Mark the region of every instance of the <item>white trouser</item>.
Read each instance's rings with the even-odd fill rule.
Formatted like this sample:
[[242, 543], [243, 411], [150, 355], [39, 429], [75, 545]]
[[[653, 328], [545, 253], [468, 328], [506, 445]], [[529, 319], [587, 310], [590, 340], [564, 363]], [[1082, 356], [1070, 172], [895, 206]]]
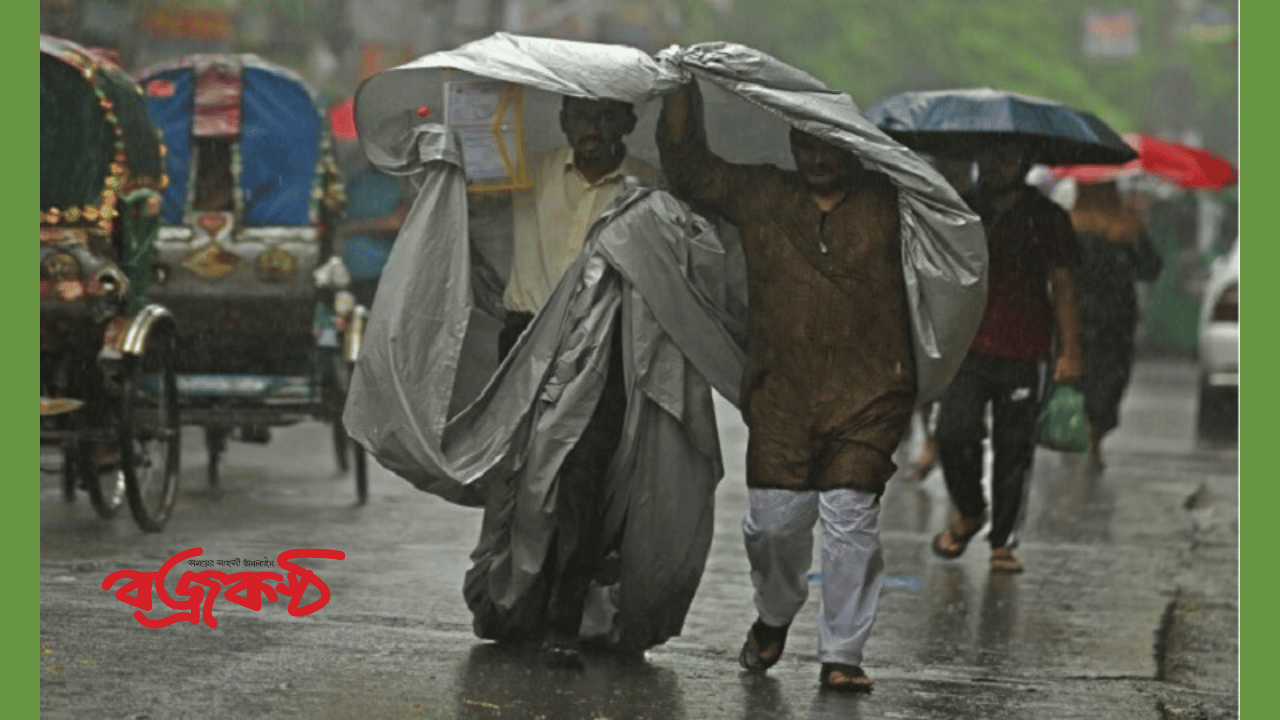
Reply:
[[880, 504], [877, 494], [851, 489], [801, 492], [777, 489], [749, 489], [750, 509], [742, 524], [759, 617], [771, 627], [789, 624], [808, 598], [807, 575], [811, 566], [814, 523], [821, 519], [822, 545], [822, 592], [818, 630], [818, 661], [861, 665], [863, 650], [873, 625], [884, 580], [884, 564], [878, 522]]

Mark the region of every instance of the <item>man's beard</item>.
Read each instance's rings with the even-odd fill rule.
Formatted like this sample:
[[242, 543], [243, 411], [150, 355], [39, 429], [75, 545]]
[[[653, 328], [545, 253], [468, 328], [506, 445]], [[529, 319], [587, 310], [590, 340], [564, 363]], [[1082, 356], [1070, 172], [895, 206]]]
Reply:
[[824, 179], [818, 182], [814, 182], [809, 175], [804, 176], [806, 183], [811, 191], [820, 194], [831, 193], [842, 189], [849, 185], [850, 175], [846, 172], [842, 172], [838, 170], [834, 170], [823, 174], [826, 179]]

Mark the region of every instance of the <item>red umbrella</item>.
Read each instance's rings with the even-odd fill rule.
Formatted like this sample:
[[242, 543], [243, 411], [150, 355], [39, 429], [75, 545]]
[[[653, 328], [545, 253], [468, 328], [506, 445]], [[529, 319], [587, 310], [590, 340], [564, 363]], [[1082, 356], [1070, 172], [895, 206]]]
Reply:
[[352, 99], [348, 99], [333, 106], [328, 113], [332, 132], [335, 138], [341, 140], [354, 140], [358, 138], [354, 117], [354, 104]]
[[1052, 173], [1059, 178], [1071, 177], [1081, 182], [1101, 182], [1141, 172], [1149, 173], [1189, 189], [1221, 189], [1236, 185], [1238, 181], [1238, 170], [1233, 164], [1217, 155], [1201, 148], [1185, 145], [1147, 134], [1127, 133], [1121, 137], [1140, 154], [1138, 158], [1122, 165], [1064, 165], [1051, 168]]

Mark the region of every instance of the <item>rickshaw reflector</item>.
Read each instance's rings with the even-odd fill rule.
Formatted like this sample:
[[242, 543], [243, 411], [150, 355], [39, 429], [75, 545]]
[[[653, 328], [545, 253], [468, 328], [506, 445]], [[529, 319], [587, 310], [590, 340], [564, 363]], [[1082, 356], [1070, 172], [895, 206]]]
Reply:
[[174, 96], [176, 89], [174, 81], [162, 79], [155, 79], [146, 83], [146, 93], [148, 96], [162, 98], [170, 98]]
[[260, 253], [255, 262], [256, 277], [264, 282], [288, 282], [295, 274], [298, 260], [290, 253], [277, 247], [267, 249]]
[[223, 228], [229, 224], [230, 218], [227, 214], [219, 213], [213, 214], [203, 214], [198, 216], [198, 224], [203, 228], [211, 235], [217, 235]]
[[87, 241], [88, 233], [82, 228], [50, 228], [42, 227], [40, 230], [40, 239], [42, 243], [46, 243], [55, 244], [63, 242], [83, 242]]
[[83, 284], [79, 281], [63, 281], [56, 284], [58, 296], [62, 299], [68, 301], [72, 301], [77, 300], [84, 296], [84, 289]]
[[86, 402], [71, 398], [50, 398], [41, 396], [40, 401], [40, 413], [41, 417], [59, 414], [76, 410], [84, 406]]
[[429, 117], [432, 113], [431, 109], [428, 106], [424, 105], [418, 107], [416, 112], [419, 117], [424, 119]]
[[234, 271], [239, 266], [240, 260], [239, 256], [226, 251], [215, 243], [209, 243], [188, 255], [181, 260], [181, 266], [201, 277], [210, 280], [215, 280], [223, 277]]
[[41, 280], [40, 285], [40, 294], [42, 298], [48, 295], [52, 284], [45, 280]]

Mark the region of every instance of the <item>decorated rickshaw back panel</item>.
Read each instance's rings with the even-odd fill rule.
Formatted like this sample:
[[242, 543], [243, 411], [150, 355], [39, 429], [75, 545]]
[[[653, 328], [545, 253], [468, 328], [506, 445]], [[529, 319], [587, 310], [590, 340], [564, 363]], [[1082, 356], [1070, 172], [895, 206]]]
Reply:
[[183, 224], [190, 207], [197, 138], [229, 137], [236, 147], [237, 221], [243, 227], [311, 226], [317, 222], [317, 190], [322, 190], [321, 156], [324, 143], [323, 118], [306, 86], [282, 69], [272, 69], [257, 59], [239, 64], [241, 56], [198, 56], [180, 65], [141, 75], [150, 112], [163, 131], [168, 147], [164, 165], [172, 180], [165, 193], [162, 212], [166, 225]]
[[[278, 374], [305, 365], [311, 341], [317, 294], [311, 272], [328, 255], [323, 228], [336, 206], [333, 186], [337, 183], [322, 114], [305, 84], [291, 72], [252, 55], [193, 55], [138, 73], [147, 102], [167, 141], [166, 170], [172, 176], [161, 209], [164, 224], [157, 243], [163, 278], [155, 291], [180, 319], [184, 340], [184, 372], [228, 372]], [[242, 368], [232, 360], [257, 358]]]

